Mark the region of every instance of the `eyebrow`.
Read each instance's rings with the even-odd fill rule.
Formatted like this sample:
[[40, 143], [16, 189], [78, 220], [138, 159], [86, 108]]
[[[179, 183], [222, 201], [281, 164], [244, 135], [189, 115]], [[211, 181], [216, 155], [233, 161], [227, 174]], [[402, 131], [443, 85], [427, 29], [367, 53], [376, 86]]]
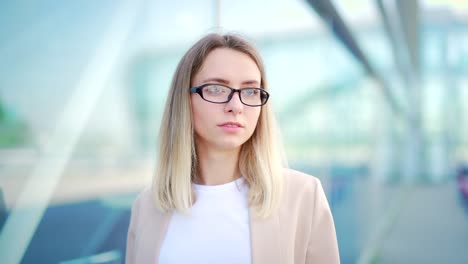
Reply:
[[[203, 83], [216, 82], [224, 84], [226, 84], [226, 85], [230, 83], [231, 82], [225, 79], [219, 78], [208, 78], [203, 81]], [[247, 80], [242, 82], [242, 85], [252, 85], [250, 84], [260, 85], [260, 83], [258, 81], [254, 80]]]

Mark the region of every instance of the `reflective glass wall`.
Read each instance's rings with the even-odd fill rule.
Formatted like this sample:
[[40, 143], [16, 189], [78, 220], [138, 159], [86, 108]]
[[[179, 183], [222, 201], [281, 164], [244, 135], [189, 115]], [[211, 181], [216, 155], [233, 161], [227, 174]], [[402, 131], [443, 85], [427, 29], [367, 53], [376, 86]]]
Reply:
[[318, 177], [324, 186], [335, 219], [342, 263], [468, 263], [468, 175], [468, 108], [464, 102], [468, 99], [468, 6], [460, 1], [427, 0], [423, 1], [233, 1], [217, 0], [189, 1], [81, 1], [50, 1], [34, 2], [20, 1], [0, 3], [0, 101], [0, 263], [123, 263], [130, 206], [137, 193], [150, 184], [153, 173], [158, 131], [165, 99], [176, 64], [188, 47], [205, 34], [212, 32], [235, 32], [243, 34], [259, 48], [264, 58], [271, 91], [271, 100], [279, 121], [290, 167]]

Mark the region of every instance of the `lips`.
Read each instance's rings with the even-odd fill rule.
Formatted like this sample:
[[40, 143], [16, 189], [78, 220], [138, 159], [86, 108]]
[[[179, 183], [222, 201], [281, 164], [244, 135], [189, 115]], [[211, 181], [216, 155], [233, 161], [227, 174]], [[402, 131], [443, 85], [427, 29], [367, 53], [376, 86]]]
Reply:
[[224, 127], [228, 127], [239, 128], [243, 128], [244, 126], [237, 122], [226, 122], [221, 124], [220, 124], [217, 126]]

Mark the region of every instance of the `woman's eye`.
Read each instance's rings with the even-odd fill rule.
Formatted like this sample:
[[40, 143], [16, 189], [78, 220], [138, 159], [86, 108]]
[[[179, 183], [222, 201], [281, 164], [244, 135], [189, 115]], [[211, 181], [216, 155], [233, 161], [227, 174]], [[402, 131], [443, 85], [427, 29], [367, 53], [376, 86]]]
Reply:
[[255, 89], [246, 89], [242, 91], [244, 95], [249, 96], [254, 96], [258, 95], [259, 91]]
[[205, 90], [210, 93], [212, 94], [221, 93], [223, 89], [221, 87], [217, 86], [208, 86]]

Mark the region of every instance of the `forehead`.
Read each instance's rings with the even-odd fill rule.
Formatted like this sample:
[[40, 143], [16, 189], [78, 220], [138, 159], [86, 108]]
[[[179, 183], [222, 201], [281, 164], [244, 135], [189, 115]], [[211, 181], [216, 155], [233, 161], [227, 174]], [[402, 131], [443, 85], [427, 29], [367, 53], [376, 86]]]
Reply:
[[203, 63], [198, 73], [193, 76], [192, 83], [194, 85], [202, 84], [207, 79], [213, 79], [217, 78], [225, 80], [231, 83], [241, 83], [247, 81], [254, 81], [261, 82], [261, 73], [256, 63], [248, 54], [235, 50], [227, 48], [217, 48], [210, 52]]

